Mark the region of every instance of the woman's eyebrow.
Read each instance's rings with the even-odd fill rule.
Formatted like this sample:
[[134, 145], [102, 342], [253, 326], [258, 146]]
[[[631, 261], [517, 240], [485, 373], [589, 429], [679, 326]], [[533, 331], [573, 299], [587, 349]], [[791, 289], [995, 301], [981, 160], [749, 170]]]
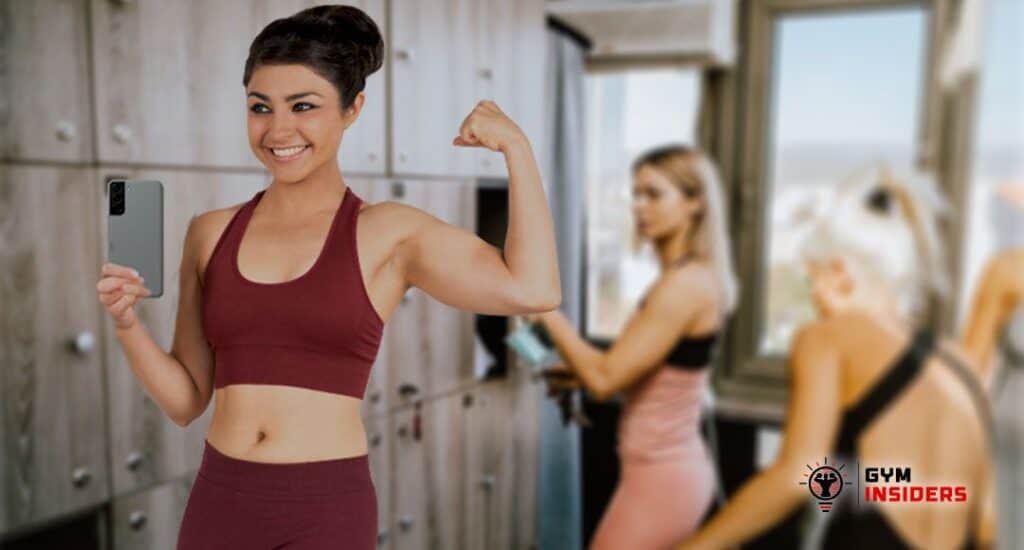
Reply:
[[[290, 95], [285, 98], [286, 101], [292, 101], [299, 98], [309, 95], [315, 95], [322, 98], [321, 94], [311, 91], [303, 92]], [[248, 92], [247, 98], [249, 96], [255, 96], [265, 101], [270, 101], [270, 97], [266, 95], [256, 91]]]

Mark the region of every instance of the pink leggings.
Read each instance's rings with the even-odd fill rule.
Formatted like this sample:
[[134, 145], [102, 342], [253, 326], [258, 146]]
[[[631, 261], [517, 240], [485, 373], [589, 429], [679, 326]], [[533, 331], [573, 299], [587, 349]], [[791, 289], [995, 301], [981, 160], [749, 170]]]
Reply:
[[694, 532], [712, 502], [715, 486], [715, 474], [711, 462], [704, 459], [691, 460], [661, 460], [657, 461], [623, 460], [620, 480], [591, 542], [590, 550], [632, 549], [639, 550], [672, 549]]
[[189, 495], [177, 540], [177, 550], [248, 549], [337, 549], [370, 550], [376, 548], [377, 508], [375, 489], [371, 479], [367, 455], [305, 462], [281, 463], [252, 462], [224, 455], [206, 441], [200, 467]]

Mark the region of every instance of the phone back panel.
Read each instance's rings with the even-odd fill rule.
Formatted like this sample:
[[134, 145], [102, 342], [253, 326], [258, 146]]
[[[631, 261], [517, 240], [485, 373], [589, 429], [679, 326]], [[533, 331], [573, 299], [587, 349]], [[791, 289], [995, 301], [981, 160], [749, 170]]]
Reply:
[[145, 280], [144, 284], [152, 293], [150, 297], [160, 297], [163, 293], [163, 187], [160, 181], [121, 180], [125, 182], [124, 190], [124, 214], [112, 215], [109, 207], [110, 181], [107, 185], [108, 209], [108, 261], [136, 269]]

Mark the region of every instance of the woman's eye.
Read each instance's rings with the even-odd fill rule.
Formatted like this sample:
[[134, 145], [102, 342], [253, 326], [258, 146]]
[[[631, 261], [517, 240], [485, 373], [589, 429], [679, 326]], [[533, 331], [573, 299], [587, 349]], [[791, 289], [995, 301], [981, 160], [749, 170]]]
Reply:
[[[298, 102], [293, 107], [293, 111], [300, 112], [311, 110], [318, 106], [304, 102]], [[258, 113], [260, 114], [270, 112], [266, 105], [262, 104], [255, 104], [249, 109], [254, 113]]]

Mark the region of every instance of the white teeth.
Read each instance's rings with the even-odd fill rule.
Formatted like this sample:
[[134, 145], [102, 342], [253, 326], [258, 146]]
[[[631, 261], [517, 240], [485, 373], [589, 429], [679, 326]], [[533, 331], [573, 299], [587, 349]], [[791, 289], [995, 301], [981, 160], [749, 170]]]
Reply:
[[284, 149], [272, 149], [272, 152], [277, 156], [285, 157], [293, 155], [303, 150], [307, 146], [303, 145]]

